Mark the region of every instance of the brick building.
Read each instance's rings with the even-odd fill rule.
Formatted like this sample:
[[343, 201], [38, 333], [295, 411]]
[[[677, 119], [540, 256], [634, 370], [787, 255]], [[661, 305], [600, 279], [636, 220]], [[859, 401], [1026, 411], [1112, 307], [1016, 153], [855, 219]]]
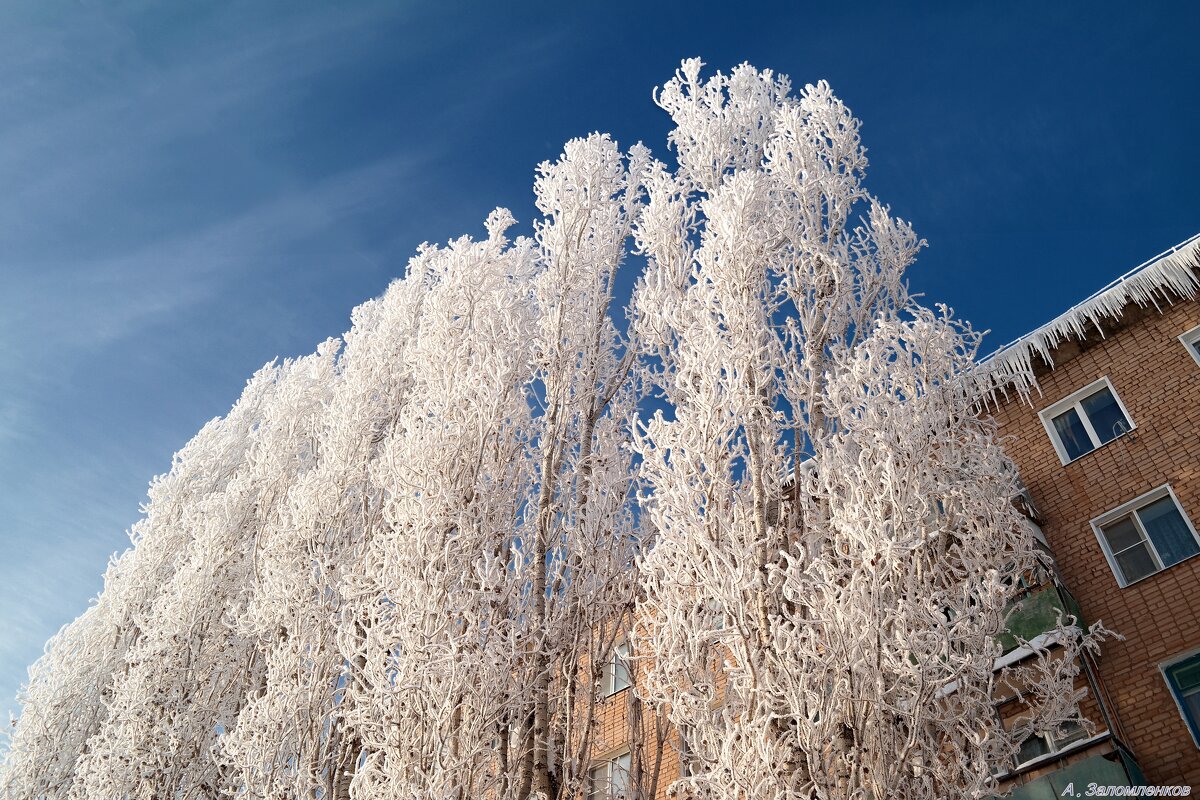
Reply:
[[[1200, 558], [1200, 424], [1200, 305], [1197, 301], [1200, 239], [1198, 235], [1130, 272], [1064, 314], [994, 355], [1002, 369], [1032, 366], [1038, 385], [1027, 402], [1014, 396], [1000, 404], [996, 414], [1008, 453], [1018, 468], [1041, 517], [1041, 528], [1055, 557], [1061, 581], [1076, 598], [1085, 621], [1099, 620], [1126, 638], [1107, 642], [1095, 670], [1114, 744], [1126, 752], [1130, 779], [1154, 785], [1185, 784], [1200, 788]], [[1060, 769], [1069, 756], [1045, 766]], [[1045, 777], [1061, 794], [1061, 781]], [[1042, 797], [1031, 787], [1028, 797]]]
[[[999, 780], [1020, 800], [1058, 799], [1071, 781], [1082, 796], [1090, 782], [1106, 785], [1200, 785], [1200, 557], [1200, 406], [1200, 238], [1199, 234], [1133, 270], [1047, 324], [1001, 349], [989, 359], [1004, 383], [1032, 372], [1037, 382], [1027, 393], [998, 394], [994, 411], [1005, 446], [1029, 490], [1029, 509], [1056, 564], [1056, 572], [1031, 586], [1012, 620], [1012, 630], [1028, 641], [1055, 623], [1060, 608], [1088, 623], [1099, 620], [1125, 638], [1106, 642], [1098, 660], [1085, 659], [1080, 685], [1086, 692], [1082, 710], [1096, 730], [1070, 729], [1059, 739], [1049, 735], [1031, 738]], [[626, 689], [632, 680], [618, 657], [602, 679], [589, 799], [624, 795], [624, 787], [636, 783], [648, 797], [666, 798], [666, 789], [686, 768], [686, 746]], [[1010, 663], [1029, 653], [1012, 640], [1003, 659]], [[996, 698], [1002, 720], [1011, 712], [1009, 698]], [[647, 747], [630, 749], [631, 741], [646, 741]]]

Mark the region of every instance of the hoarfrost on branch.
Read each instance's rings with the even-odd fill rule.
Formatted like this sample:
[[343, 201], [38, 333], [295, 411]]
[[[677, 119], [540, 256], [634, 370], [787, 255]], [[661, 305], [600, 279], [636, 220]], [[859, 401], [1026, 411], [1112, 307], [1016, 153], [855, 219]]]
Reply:
[[[628, 791], [646, 799], [671, 780], [660, 771], [668, 719], [690, 768], [674, 789], [716, 798], [981, 798], [996, 789], [992, 771], [1032, 731], [1051, 730], [1075, 716], [1077, 654], [1099, 638], [1065, 621], [1054, 652], [1042, 648], [1013, 675], [993, 670], [1017, 582], [1044, 562], [1012, 501], [1020, 486], [980, 405], [994, 379], [974, 361], [980, 338], [946, 311], [917, 306], [902, 280], [923, 242], [861, 185], [867, 164], [857, 121], [823, 82], [793, 94], [786, 78], [745, 65], [702, 79], [700, 61], [689, 59], [655, 97], [673, 120], [674, 167], [598, 134], [569, 142], [558, 160], [538, 167], [533, 235], [508, 239], [514, 218], [501, 208], [486, 220], [487, 238], [423, 246], [386, 294], [355, 309], [351, 331], [309, 356], [263, 367], [227, 416], [207, 424], [154, 483], [131, 549], [111, 562], [98, 601], [54, 638], [31, 672], [0, 780], [6, 798], [573, 798], [586, 791], [589, 767], [607, 744], [597, 740], [598, 693], [618, 642], [633, 651], [635, 740]], [[1016, 731], [1002, 728], [992, 705], [1001, 682], [1024, 687], [1030, 710]], [[625, 304], [631, 250], [646, 264]], [[1005, 361], [1009, 374], [1028, 373], [1027, 356]]]

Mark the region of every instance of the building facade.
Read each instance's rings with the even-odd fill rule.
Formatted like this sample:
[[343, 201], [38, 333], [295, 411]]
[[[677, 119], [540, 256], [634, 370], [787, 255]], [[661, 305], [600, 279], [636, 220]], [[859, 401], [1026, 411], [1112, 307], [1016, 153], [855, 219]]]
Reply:
[[[1001, 351], [995, 358], [1015, 368], [1021, 361], [1032, 367], [1038, 384], [1026, 400], [1011, 394], [995, 411], [1001, 436], [1030, 493], [1062, 583], [1076, 599], [1085, 621], [1099, 621], [1125, 638], [1107, 641], [1094, 669], [1113, 749], [1122, 749], [1132, 780], [1152, 785], [1191, 785], [1200, 790], [1200, 557], [1200, 369], [1200, 305], [1197, 296], [1200, 237], [1194, 237], [1122, 277], [1068, 312]], [[1069, 762], [1066, 756], [1046, 765], [1040, 778]]]

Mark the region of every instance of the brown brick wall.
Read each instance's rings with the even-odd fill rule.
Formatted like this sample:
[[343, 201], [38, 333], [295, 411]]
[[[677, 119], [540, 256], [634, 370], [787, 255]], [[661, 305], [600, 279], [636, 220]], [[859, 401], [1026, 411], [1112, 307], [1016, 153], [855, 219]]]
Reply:
[[[1200, 367], [1176, 337], [1200, 323], [1200, 303], [1184, 300], [1159, 312], [1128, 308], [1119, 328], [1080, 344], [1068, 343], [1055, 352], [1056, 366], [1038, 376], [1042, 394], [1025, 403], [1014, 400], [1003, 403], [997, 412], [1001, 435], [1045, 521], [1043, 528], [1067, 585], [1078, 600], [1088, 622], [1098, 620], [1127, 638], [1105, 644], [1100, 660], [1100, 675], [1133, 751], [1151, 784], [1189, 784], [1200, 788], [1200, 752], [1192, 740], [1159, 669], [1159, 664], [1200, 645], [1200, 557], [1187, 560], [1124, 588], [1119, 587], [1089, 521], [1163, 484], [1170, 484], [1192, 524], [1200, 525]], [[1063, 466], [1036, 412], [1107, 375], [1137, 429]]]
[[[593, 764], [628, 750], [641, 757], [641, 763], [634, 767], [643, 773], [637, 781], [638, 785], [648, 788], [655, 787], [654, 800], [667, 800], [667, 788], [680, 776], [677, 742], [672, 727], [665, 723], [658, 724], [655, 715], [648, 705], [637, 700], [631, 689], [625, 689], [607, 697], [599, 699], [597, 703], [594, 730], [595, 739], [591, 751]], [[630, 719], [635, 715], [640, 717], [640, 725], [636, 733]], [[652, 779], [656, 758], [659, 762], [657, 784]]]

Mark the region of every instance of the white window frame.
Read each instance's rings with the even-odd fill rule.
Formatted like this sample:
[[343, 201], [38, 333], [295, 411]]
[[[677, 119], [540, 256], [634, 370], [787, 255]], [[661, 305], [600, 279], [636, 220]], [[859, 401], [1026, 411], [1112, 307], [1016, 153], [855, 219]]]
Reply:
[[1187, 729], [1196, 747], [1200, 750], [1200, 737], [1197, 736], [1200, 729], [1200, 719], [1192, 720], [1189, 711], [1184, 707], [1180, 696], [1167, 673], [1169, 669], [1181, 663], [1200, 656], [1200, 648], [1196, 648], [1174, 656], [1159, 664], [1159, 670], [1184, 724]]
[[[1039, 412], [1039, 417], [1063, 465], [1082, 458], [1103, 446], [1119, 439], [1136, 429], [1136, 425], [1108, 377], [1103, 376]], [[1108, 442], [1101, 443], [1089, 418], [1082, 406], [1082, 400], [1096, 393], [1103, 388], [1108, 389], [1128, 423], [1128, 429]], [[1093, 448], [1075, 459], [1070, 458], [1053, 424], [1053, 419], [1072, 409], [1074, 409], [1093, 444]]]
[[[632, 686], [632, 674], [629, 661], [629, 645], [627, 639], [618, 639], [613, 645], [611, 657], [607, 660], [603, 671], [601, 688], [605, 697], [609, 697]], [[618, 667], [622, 667], [625, 678], [624, 685], [616, 686]]]
[[1186, 331], [1178, 337], [1179, 340], [1191, 357], [1200, 365], [1200, 352], [1197, 351], [1200, 346], [1200, 325]]
[[[1164, 497], [1170, 497], [1196, 542], [1200, 546], [1200, 538], [1190, 518], [1169, 484], [1163, 484], [1091, 520], [1090, 524], [1114, 575], [1120, 587], [1124, 588], [1154, 576], [1169, 568], [1163, 565], [1162, 559], [1136, 511]], [[1155, 571], [1134, 581], [1127, 582], [1110, 548], [1102, 529], [1104, 525], [1109, 525], [1127, 515], [1132, 519], [1136, 528], [1147, 544], [1147, 549], [1157, 567]], [[1171, 565], [1173, 566], [1196, 557], [1197, 553]]]
[[[631, 752], [627, 747], [594, 762], [588, 769], [587, 800], [595, 800], [595, 798], [614, 798], [612, 791], [614, 768], [623, 758], [630, 762], [620, 767], [626, 772], [626, 789], [632, 789], [632, 771]], [[601, 794], [597, 785], [598, 778], [604, 780], [606, 792]], [[627, 792], [617, 796], [627, 798], [631, 795]], [[602, 772], [602, 777], [596, 774]]]

